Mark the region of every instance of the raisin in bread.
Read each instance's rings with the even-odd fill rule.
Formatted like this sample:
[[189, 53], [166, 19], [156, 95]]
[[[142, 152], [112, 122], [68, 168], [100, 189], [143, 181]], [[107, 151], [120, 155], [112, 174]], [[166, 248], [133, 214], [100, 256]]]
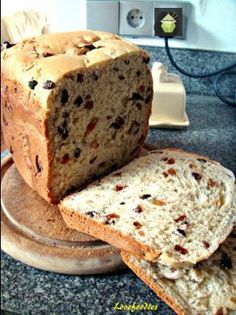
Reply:
[[235, 179], [233, 173], [218, 163], [201, 156], [177, 150], [165, 150], [161, 151], [152, 151], [148, 155], [138, 158], [126, 166], [102, 179], [96, 181], [79, 193], [75, 193], [65, 198], [59, 205], [63, 217], [68, 226], [106, 241], [137, 256], [152, 261], [158, 260], [162, 264], [174, 267], [191, 265], [209, 257], [232, 230], [236, 215], [231, 206], [233, 197]]
[[121, 253], [124, 261], [156, 294], [175, 310], [176, 313], [180, 315], [219, 315], [236, 314], [236, 227], [231, 234], [213, 255], [207, 260], [199, 263], [191, 268], [178, 270], [173, 268], [168, 274], [163, 272], [162, 266], [157, 263], [150, 263], [146, 261], [138, 259], [124, 252]]
[[28, 39], [2, 51], [2, 101], [3, 105], [2, 116], [2, 122], [5, 140], [13, 156], [14, 161], [19, 171], [27, 183], [49, 202], [57, 203], [67, 192], [75, 187], [81, 187], [95, 176], [102, 174], [128, 163], [133, 158], [138, 155], [147, 133], [152, 100], [152, 77], [148, 65], [149, 57], [145, 51], [113, 34], [103, 32], [82, 31], [76, 32], [51, 34], [43, 35], [37, 38]]

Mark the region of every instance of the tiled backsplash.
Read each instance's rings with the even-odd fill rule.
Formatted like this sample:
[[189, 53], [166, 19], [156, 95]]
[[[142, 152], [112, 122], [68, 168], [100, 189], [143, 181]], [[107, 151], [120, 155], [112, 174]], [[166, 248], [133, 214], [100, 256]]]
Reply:
[[[179, 66], [189, 72], [196, 73], [202, 73], [211, 72], [220, 68], [228, 65], [236, 61], [236, 54], [234, 53], [213, 52], [205, 51], [194, 50], [180, 49], [171, 49], [171, 52], [175, 60]], [[173, 72], [180, 75], [184, 83], [186, 90], [187, 94], [215, 95], [213, 87], [213, 77], [202, 79], [196, 79], [185, 76], [179, 73], [178, 70], [173, 67], [169, 60], [164, 48], [147, 46], [141, 46], [149, 52], [151, 59], [150, 66], [154, 61], [158, 61], [164, 63], [168, 68], [168, 72]], [[231, 97], [235, 97], [236, 89], [236, 81], [235, 76], [226, 76], [222, 78], [221, 93], [225, 96]]]

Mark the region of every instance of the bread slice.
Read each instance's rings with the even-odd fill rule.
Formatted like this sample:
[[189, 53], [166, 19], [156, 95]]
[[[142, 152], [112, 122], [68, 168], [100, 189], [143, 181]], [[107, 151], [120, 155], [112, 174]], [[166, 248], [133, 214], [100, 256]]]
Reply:
[[150, 263], [144, 260], [140, 260], [124, 252], [121, 253], [124, 261], [149, 287], [179, 315], [217, 315], [236, 314], [236, 227], [233, 232], [212, 256], [207, 260], [199, 263], [194, 267], [187, 269], [171, 269], [169, 273], [163, 272], [163, 267], [157, 263]]
[[61, 202], [60, 207], [63, 218], [69, 227], [84, 232], [108, 242], [117, 247], [147, 260], [154, 261], [158, 259], [161, 264], [174, 267], [189, 266], [209, 257], [218, 247], [232, 230], [235, 219], [235, 214], [231, 208], [235, 179], [233, 173], [219, 164], [204, 157], [182, 151], [169, 149], [161, 151], [152, 151], [147, 155], [139, 158], [117, 171], [91, 184], [81, 192], [70, 195]]

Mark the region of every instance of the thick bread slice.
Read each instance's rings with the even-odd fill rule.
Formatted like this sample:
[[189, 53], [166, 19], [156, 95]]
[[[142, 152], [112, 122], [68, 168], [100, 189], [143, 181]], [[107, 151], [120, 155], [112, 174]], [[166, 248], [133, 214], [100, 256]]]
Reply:
[[154, 151], [143, 157], [138, 158], [123, 168], [91, 184], [84, 190], [66, 197], [60, 204], [61, 213], [68, 226], [96, 237], [108, 242], [119, 248], [151, 261], [155, 261], [159, 258], [160, 263], [174, 267], [187, 266], [207, 258], [214, 252], [232, 230], [235, 219], [235, 214], [231, 208], [235, 179], [233, 173], [223, 167], [218, 163], [201, 156], [181, 151], [168, 149], [161, 151]]
[[236, 314], [236, 227], [233, 232], [212, 256], [208, 260], [204, 261], [189, 269], [186, 268], [181, 270], [175, 269], [172, 270], [172, 277], [169, 279], [164, 276], [162, 272], [162, 268], [158, 263], [154, 264], [143, 260], [140, 260], [124, 252], [121, 253], [124, 261], [153, 291], [180, 315], [217, 315]]

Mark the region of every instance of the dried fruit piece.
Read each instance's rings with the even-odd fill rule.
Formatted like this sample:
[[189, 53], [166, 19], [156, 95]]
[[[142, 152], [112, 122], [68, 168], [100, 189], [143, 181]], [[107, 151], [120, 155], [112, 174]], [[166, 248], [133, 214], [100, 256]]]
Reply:
[[185, 231], [181, 229], [177, 229], [178, 233], [179, 233], [185, 237], [186, 236], [186, 232]]
[[60, 162], [62, 164], [67, 164], [69, 162], [70, 158], [69, 154], [65, 154]]
[[83, 77], [85, 76], [81, 73], [78, 73], [77, 76], [77, 82], [78, 82], [82, 83], [83, 81]]
[[135, 101], [138, 100], [144, 100], [142, 96], [138, 93], [134, 92], [132, 95], [132, 98], [131, 99]]
[[94, 102], [92, 100], [88, 100], [87, 102], [86, 100], [85, 107], [87, 109], [92, 109], [94, 105]]
[[165, 201], [154, 198], [152, 201], [152, 204], [159, 206], [167, 205], [166, 204], [166, 202]]
[[120, 216], [119, 215], [115, 213], [111, 213], [111, 214], [106, 215], [106, 219], [110, 220], [116, 218], [120, 218]]
[[55, 87], [55, 83], [54, 82], [50, 80], [46, 80], [43, 84], [43, 88], [46, 89], [53, 89]]
[[43, 52], [42, 55], [42, 57], [46, 58], [47, 57], [53, 56], [55, 54], [48, 52]]
[[79, 157], [81, 153], [81, 149], [80, 148], [76, 148], [74, 151], [74, 156], [75, 158], [79, 158]]
[[116, 190], [117, 192], [122, 190], [127, 187], [129, 186], [126, 185], [116, 184], [115, 188], [115, 192]]
[[28, 85], [30, 89], [34, 90], [35, 86], [39, 83], [35, 80], [30, 80], [32, 81], [29, 81]]
[[149, 56], [147, 57], [143, 57], [143, 62], [147, 64], [150, 62], [150, 57]]
[[125, 123], [123, 118], [119, 116], [118, 116], [114, 122], [109, 126], [112, 127], [116, 129], [120, 129], [124, 124]]
[[68, 101], [69, 97], [68, 91], [65, 89], [63, 89], [61, 95], [61, 103], [64, 104]]
[[96, 116], [95, 118], [93, 118], [87, 126], [84, 136], [86, 137], [87, 136], [91, 133], [92, 130], [94, 130], [99, 120]]
[[58, 128], [58, 132], [64, 141], [65, 140], [68, 138], [68, 133], [67, 124], [65, 120], [62, 125], [63, 126], [59, 126]]
[[90, 211], [86, 213], [87, 215], [91, 217], [95, 217], [96, 216], [96, 212], [94, 211]]
[[93, 72], [91, 76], [92, 78], [92, 79], [96, 81], [98, 79], [98, 75], [97, 75], [94, 73]]
[[138, 234], [141, 236], [145, 236], [145, 235], [144, 231], [140, 231], [142, 230], [138, 231]]
[[140, 222], [136, 221], [134, 221], [133, 224], [134, 225], [136, 229], [140, 229], [142, 226], [142, 224]]
[[176, 175], [176, 172], [174, 168], [171, 168], [167, 170], [168, 174], [170, 174], [172, 176]]
[[217, 184], [218, 183], [211, 178], [209, 178], [208, 183], [208, 188], [211, 187], [215, 187]]
[[117, 219], [121, 217], [117, 214], [114, 213], [106, 215], [106, 219], [105, 224], [115, 224]]
[[202, 242], [205, 248], [208, 249], [210, 246], [209, 242], [205, 241]]
[[139, 111], [140, 110], [142, 109], [142, 105], [140, 103], [136, 103], [135, 105]]
[[163, 174], [165, 178], [168, 177], [168, 173], [166, 172], [161, 173]]
[[139, 197], [142, 199], [146, 199], [151, 197], [151, 194], [143, 194], [143, 195]]
[[168, 162], [166, 163], [171, 164], [175, 164], [175, 160], [172, 158], [168, 159]]
[[162, 161], [168, 161], [168, 159], [169, 158], [165, 157], [160, 160]]
[[68, 118], [69, 117], [69, 113], [67, 112], [63, 112], [62, 115], [63, 118]]
[[178, 245], [175, 245], [174, 249], [184, 255], [186, 255], [188, 252], [188, 250], [180, 245], [176, 244]]
[[83, 100], [81, 96], [79, 96], [74, 100], [74, 104], [78, 106], [79, 107], [83, 102]]
[[121, 202], [120, 205], [124, 205], [125, 203], [126, 202]]
[[139, 204], [137, 207], [133, 209], [134, 212], [139, 213], [143, 212], [143, 210], [141, 206]]
[[194, 177], [196, 181], [200, 181], [202, 177], [199, 173], [195, 172], [193, 172], [191, 173], [193, 177]]
[[176, 219], [173, 221], [177, 222], [184, 221], [186, 219], [186, 215], [184, 214], [182, 215], [181, 215]]

